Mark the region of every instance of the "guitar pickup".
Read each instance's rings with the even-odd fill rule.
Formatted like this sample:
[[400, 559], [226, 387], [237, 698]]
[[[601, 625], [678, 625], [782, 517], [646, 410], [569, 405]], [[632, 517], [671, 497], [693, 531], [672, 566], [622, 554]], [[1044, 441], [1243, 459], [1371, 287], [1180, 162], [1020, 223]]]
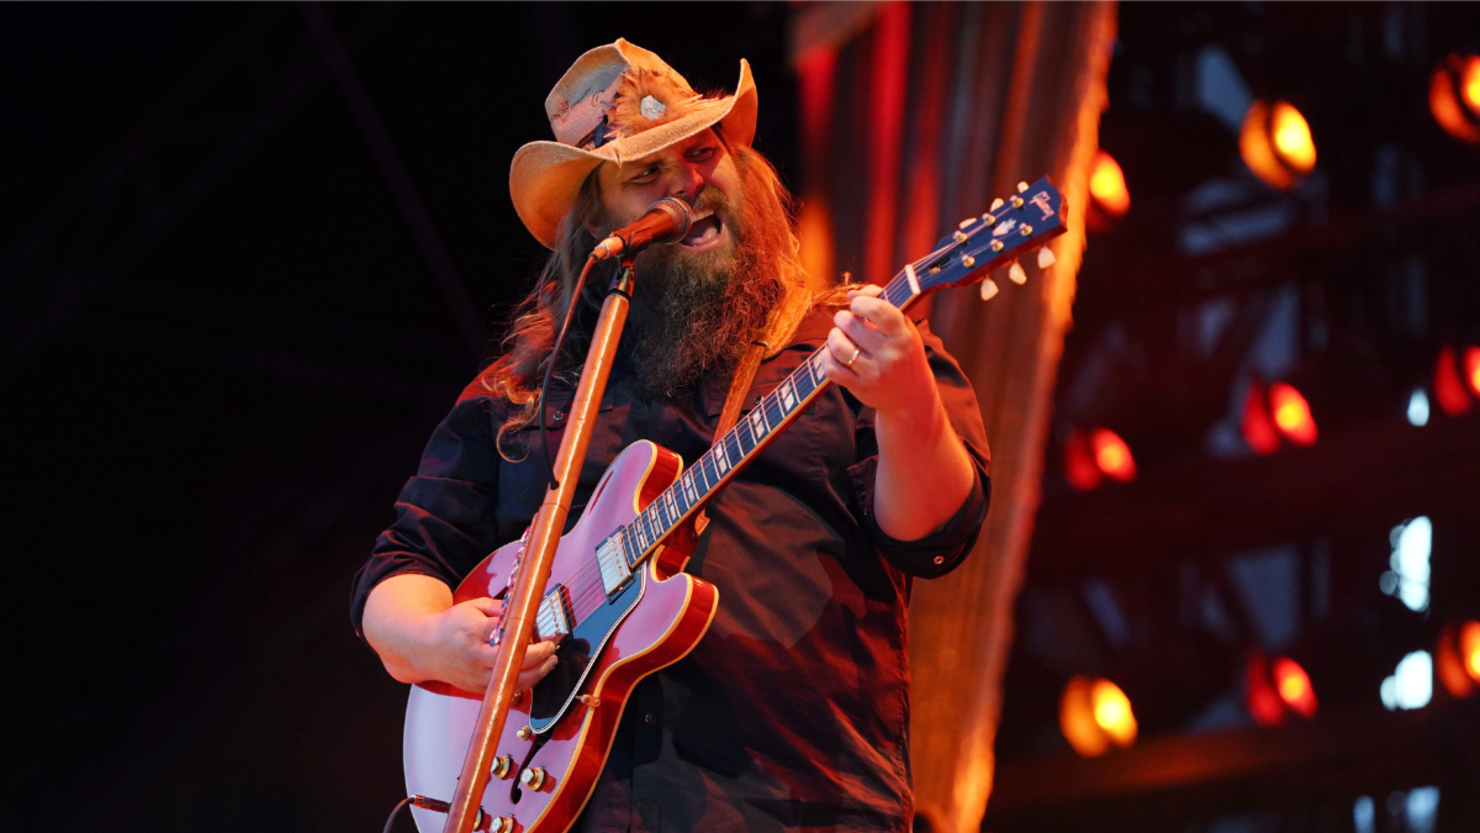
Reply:
[[596, 556], [604, 588], [608, 596], [625, 585], [631, 576], [631, 570], [623, 553], [621, 544], [623, 532], [619, 530], [605, 541], [597, 548]]
[[570, 603], [569, 595], [564, 585], [557, 585], [543, 596], [536, 617], [536, 628], [540, 637], [556, 636], [562, 638], [572, 632], [573, 613]]

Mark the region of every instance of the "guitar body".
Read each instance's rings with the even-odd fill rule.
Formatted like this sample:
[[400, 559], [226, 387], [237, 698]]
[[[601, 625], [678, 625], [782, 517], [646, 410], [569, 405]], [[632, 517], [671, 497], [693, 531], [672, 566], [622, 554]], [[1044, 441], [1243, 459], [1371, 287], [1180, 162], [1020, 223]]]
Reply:
[[[628, 523], [675, 481], [683, 466], [678, 455], [644, 440], [626, 448], [605, 472], [580, 520], [559, 542], [547, 588], [570, 587], [577, 618], [558, 650], [559, 666], [532, 691], [523, 692], [509, 712], [496, 754], [510, 756], [507, 773], [496, 770], [479, 804], [491, 818], [480, 829], [565, 832], [574, 822], [590, 795], [608, 755], [627, 698], [639, 680], [687, 655], [707, 631], [718, 605], [715, 586], [681, 572], [693, 547], [693, 534], [671, 534], [655, 556], [638, 565], [623, 588], [608, 594], [597, 580], [591, 591], [592, 555], [613, 531]], [[409, 793], [443, 799], [453, 796], [483, 694], [462, 691], [444, 683], [430, 682], [412, 687], [404, 730], [404, 762]], [[453, 594], [456, 602], [501, 595], [507, 586], [522, 543], [516, 541], [497, 550], [475, 568]], [[447, 816], [415, 807], [414, 814], [421, 833], [440, 832]], [[521, 773], [540, 769], [543, 778], [536, 788], [521, 780]]]

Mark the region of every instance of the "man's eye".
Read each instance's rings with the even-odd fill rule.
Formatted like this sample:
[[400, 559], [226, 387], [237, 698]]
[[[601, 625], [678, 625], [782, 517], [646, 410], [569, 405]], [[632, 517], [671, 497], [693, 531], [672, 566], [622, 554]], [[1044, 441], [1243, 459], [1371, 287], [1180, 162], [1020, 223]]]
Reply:
[[658, 174], [658, 170], [655, 166], [645, 170], [628, 180], [629, 184], [646, 184], [654, 180]]
[[706, 161], [714, 155], [715, 149], [712, 147], [706, 147], [690, 152], [688, 155], [689, 160], [695, 162], [701, 162]]

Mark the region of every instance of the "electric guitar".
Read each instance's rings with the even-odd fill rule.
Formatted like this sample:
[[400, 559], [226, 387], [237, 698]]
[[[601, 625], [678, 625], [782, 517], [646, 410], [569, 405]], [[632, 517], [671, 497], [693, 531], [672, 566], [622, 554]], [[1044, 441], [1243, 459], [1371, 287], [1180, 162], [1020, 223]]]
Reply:
[[[705, 502], [785, 429], [828, 384], [821, 370], [824, 346], [774, 389], [686, 471], [679, 455], [644, 440], [623, 449], [600, 479], [579, 521], [561, 538], [536, 619], [537, 638], [558, 638], [558, 667], [531, 690], [521, 693], [510, 709], [476, 827], [491, 833], [560, 833], [570, 827], [589, 798], [608, 755], [627, 698], [638, 680], [684, 657], [705, 634], [717, 609], [718, 591], [712, 584], [682, 572], [694, 545], [691, 521]], [[1065, 232], [1063, 198], [1046, 177], [1005, 200], [997, 200], [987, 214], [965, 220], [925, 257], [910, 264], [886, 286], [882, 297], [902, 309], [932, 290], [974, 283], [1011, 260], [1010, 279], [1021, 284], [1027, 277], [1015, 259]], [[412, 687], [405, 724], [404, 757], [409, 794], [451, 798], [483, 695], [431, 681]], [[474, 569], [453, 594], [456, 602], [505, 594], [519, 565], [523, 541], [500, 547]], [[446, 817], [419, 805], [413, 809], [421, 833], [438, 833]], [[998, 289], [988, 278], [981, 295], [989, 299]], [[1052, 264], [1051, 252], [1041, 249], [1039, 266]]]

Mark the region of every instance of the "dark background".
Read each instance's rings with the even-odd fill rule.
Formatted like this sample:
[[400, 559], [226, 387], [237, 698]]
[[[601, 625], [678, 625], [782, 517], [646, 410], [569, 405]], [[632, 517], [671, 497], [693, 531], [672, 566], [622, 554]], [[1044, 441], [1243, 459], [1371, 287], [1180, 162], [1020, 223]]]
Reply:
[[[406, 687], [391, 680], [349, 626], [349, 586], [431, 430], [492, 348], [463, 329], [502, 321], [538, 267], [543, 249], [520, 225], [507, 196], [507, 164], [523, 142], [551, 138], [542, 105], [548, 90], [580, 52], [623, 35], [669, 59], [699, 89], [731, 89], [746, 56], [764, 102], [756, 143], [792, 177], [793, 85], [784, 62], [784, 7], [748, 5], [332, 5], [323, 9], [384, 132], [366, 131], [310, 32], [312, 9], [291, 4], [0, 6], [0, 154], [5, 161], [0, 212], [0, 401], [5, 404], [3, 532], [10, 584], [2, 735], [6, 828], [32, 830], [378, 830], [402, 788], [399, 733]], [[405, 179], [386, 176], [388, 157], [398, 162]]]

